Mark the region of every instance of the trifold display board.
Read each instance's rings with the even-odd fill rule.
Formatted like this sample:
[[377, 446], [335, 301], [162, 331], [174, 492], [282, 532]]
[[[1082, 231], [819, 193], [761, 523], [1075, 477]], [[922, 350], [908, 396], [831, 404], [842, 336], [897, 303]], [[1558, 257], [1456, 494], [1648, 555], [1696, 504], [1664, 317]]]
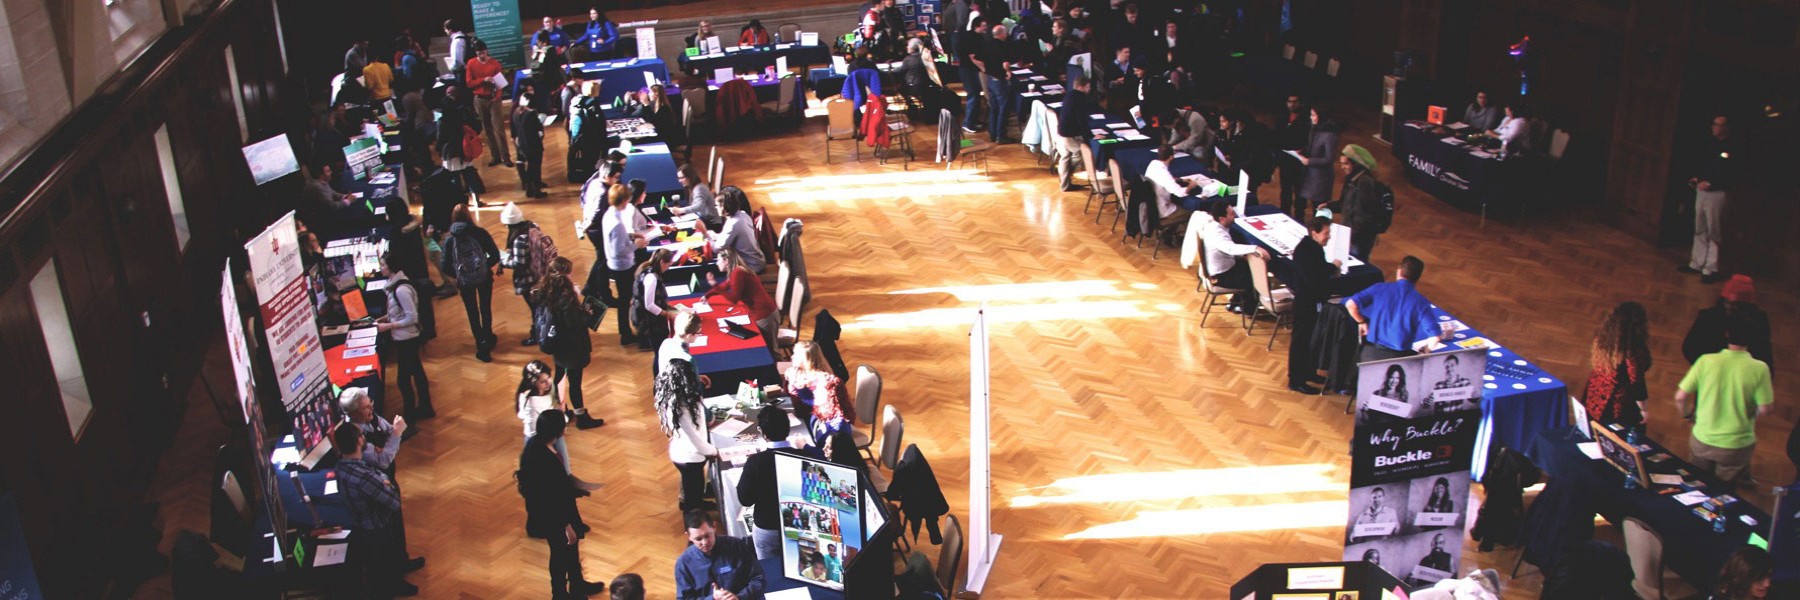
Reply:
[[1232, 586], [1228, 598], [1232, 600], [1405, 600], [1409, 597], [1405, 587], [1398, 579], [1377, 565], [1361, 561], [1341, 562], [1272, 564], [1263, 565]]
[[775, 465], [783, 542], [782, 555], [783, 575], [790, 579], [835, 590], [857, 589], [859, 582], [852, 575], [852, 566], [871, 544], [882, 545], [876, 538], [893, 521], [887, 505], [857, 470], [785, 450], [776, 450]]
[[1369, 561], [1403, 577], [1409, 585], [1426, 585], [1459, 573], [1462, 532], [1466, 523], [1471, 479], [1469, 470], [1481, 415], [1481, 383], [1487, 356], [1483, 349], [1410, 356], [1360, 364], [1356, 420], [1351, 447], [1352, 463], [1344, 561]]

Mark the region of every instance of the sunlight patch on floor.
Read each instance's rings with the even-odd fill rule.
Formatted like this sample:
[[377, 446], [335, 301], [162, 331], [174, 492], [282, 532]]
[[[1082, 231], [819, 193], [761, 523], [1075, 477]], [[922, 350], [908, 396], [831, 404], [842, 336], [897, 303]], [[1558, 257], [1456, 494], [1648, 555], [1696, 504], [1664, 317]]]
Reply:
[[1063, 536], [1062, 540], [1115, 539], [1187, 536], [1220, 533], [1268, 531], [1292, 529], [1343, 527], [1348, 513], [1348, 501], [1323, 501], [1319, 502], [1267, 505], [1239, 506], [1191, 510], [1141, 512], [1131, 520], [1101, 525]]
[[[1007, 323], [1124, 318], [1141, 318], [1161, 316], [1160, 312], [1144, 310], [1140, 301], [1098, 301], [1094, 302], [1065, 302], [1041, 304], [989, 306], [990, 323]], [[842, 326], [844, 330], [953, 326], [967, 328], [973, 320], [977, 307], [966, 307], [929, 309], [904, 313], [883, 313], [864, 315]]]
[[940, 293], [949, 294], [964, 302], [984, 302], [1053, 299], [1086, 296], [1121, 296], [1127, 294], [1126, 290], [1119, 289], [1119, 282], [1111, 280], [1078, 280], [1072, 281], [930, 287], [898, 290], [888, 293], [895, 295], [929, 294]]
[[1013, 498], [1012, 507], [1019, 508], [1058, 504], [1093, 503], [1179, 499], [1237, 495], [1264, 495], [1309, 492], [1342, 492], [1348, 489], [1345, 482], [1333, 476], [1336, 469], [1333, 465], [1316, 463], [1294, 465], [1125, 473], [1083, 476], [1059, 479], [1045, 486], [1028, 490], [1039, 494]]

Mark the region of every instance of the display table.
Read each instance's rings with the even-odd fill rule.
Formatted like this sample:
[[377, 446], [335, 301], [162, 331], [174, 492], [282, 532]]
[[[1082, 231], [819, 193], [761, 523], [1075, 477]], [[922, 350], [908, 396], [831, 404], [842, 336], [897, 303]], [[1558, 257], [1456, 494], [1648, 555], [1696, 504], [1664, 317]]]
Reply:
[[1116, 152], [1131, 148], [1147, 148], [1153, 151], [1160, 144], [1154, 136], [1144, 135], [1143, 139], [1124, 139], [1125, 132], [1136, 131], [1135, 125], [1127, 119], [1104, 114], [1097, 118], [1092, 115], [1088, 115], [1088, 129], [1090, 133], [1095, 130], [1104, 130], [1106, 135], [1094, 135], [1089, 142], [1090, 149], [1095, 160], [1095, 169], [1105, 169]]
[[720, 297], [690, 297], [678, 300], [671, 298], [670, 305], [691, 309], [697, 305], [706, 304], [710, 311], [701, 315], [701, 339], [689, 347], [697, 371], [711, 379], [713, 384], [705, 391], [709, 395], [734, 393], [739, 382], [754, 381], [759, 385], [779, 384], [780, 376], [775, 367], [775, 360], [754, 322], [744, 326], [757, 334], [743, 340], [726, 333], [718, 320], [729, 317], [748, 317], [747, 308]]
[[[1268, 250], [1272, 258], [1268, 263], [1270, 274], [1285, 284], [1292, 285], [1298, 278], [1292, 257], [1284, 250], [1272, 246], [1250, 232], [1241, 220], [1232, 225], [1234, 238], [1240, 239], [1247, 243], [1254, 243]], [[1348, 296], [1383, 281], [1383, 274], [1376, 266], [1366, 264], [1349, 268], [1348, 272], [1334, 276], [1327, 285], [1332, 296]], [[1281, 213], [1279, 207], [1253, 204], [1246, 208], [1246, 216], [1276, 215]]]
[[620, 181], [627, 182], [634, 179], [643, 179], [646, 183], [646, 191], [653, 199], [662, 194], [678, 193], [683, 189], [677, 177], [678, 168], [667, 143], [657, 142], [639, 145], [635, 144], [626, 159], [625, 170]]
[[[565, 71], [580, 69], [586, 80], [601, 80], [600, 98], [608, 103], [628, 92], [640, 90], [646, 87], [644, 75], [649, 74], [659, 82], [670, 82], [665, 61], [655, 58], [646, 59], [628, 58], [623, 59], [574, 63], [565, 66]], [[511, 96], [516, 98], [520, 83], [529, 78], [532, 72], [530, 68], [521, 68], [514, 72]]]
[[[745, 461], [750, 455], [766, 449], [767, 443], [762, 437], [753, 417], [740, 414], [735, 409], [731, 417], [723, 421], [712, 422], [709, 427], [710, 441], [720, 454], [711, 462], [718, 489], [720, 513], [725, 533], [732, 536], [749, 536], [751, 531], [745, 525], [744, 508], [737, 497], [736, 490]], [[814, 445], [809, 427], [792, 414], [791, 400], [785, 399], [773, 408], [787, 412], [790, 426], [789, 442], [796, 448]]]
[[[1765, 536], [1772, 521], [1767, 513], [1741, 499], [1721, 508], [1728, 519], [1726, 533], [1714, 533], [1711, 524], [1662, 490], [1679, 488], [1656, 485], [1624, 490], [1622, 473], [1605, 460], [1590, 459], [1578, 449], [1577, 444], [1588, 441], [1576, 428], [1565, 426], [1538, 431], [1523, 452], [1551, 478], [1567, 478], [1577, 482], [1598, 513], [1613, 523], [1622, 525], [1625, 518], [1638, 518], [1661, 535], [1663, 541], [1663, 564], [1699, 590], [1710, 589], [1720, 569], [1731, 553], [1744, 546], [1752, 528], [1738, 518], [1746, 514], [1758, 523], [1755, 529]], [[1672, 474], [1683, 468], [1708, 496], [1737, 495], [1730, 487], [1671, 453], [1655, 442], [1645, 439], [1646, 469], [1653, 474]], [[1665, 461], [1647, 460], [1655, 453], [1669, 455]]]
[[1501, 160], [1493, 153], [1471, 148], [1453, 136], [1437, 133], [1434, 127], [1423, 122], [1409, 121], [1396, 128], [1393, 152], [1401, 161], [1407, 180], [1415, 186], [1447, 202], [1464, 207], [1479, 207], [1485, 209], [1487, 205], [1503, 203], [1540, 189], [1547, 180], [1547, 164], [1545, 159], [1527, 155]]
[[[1118, 162], [1124, 186], [1128, 189], [1142, 181], [1147, 168], [1156, 156], [1156, 148], [1138, 146], [1114, 150], [1113, 159]], [[1185, 153], [1177, 153], [1170, 161], [1170, 172], [1177, 179], [1194, 175], [1199, 175], [1218, 180], [1220, 176], [1203, 165], [1200, 161]], [[1195, 211], [1207, 210], [1212, 204], [1225, 203], [1235, 204], [1235, 195], [1217, 196], [1185, 195], [1170, 198], [1174, 203], [1186, 210]], [[1255, 204], [1253, 191], [1248, 204]]]
[[[382, 376], [381, 361], [378, 353], [370, 352], [365, 355], [348, 358], [344, 355], [352, 350], [345, 344], [327, 348], [323, 351], [328, 371], [328, 376], [333, 384], [341, 388], [350, 386], [355, 380], [367, 377], [374, 377], [378, 380]], [[374, 350], [374, 346], [368, 346], [368, 350]]]
[[1478, 346], [1479, 339], [1488, 339], [1490, 344], [1483, 386], [1482, 419], [1478, 430], [1471, 472], [1477, 481], [1482, 478], [1488, 459], [1502, 448], [1524, 449], [1541, 432], [1567, 426], [1569, 422], [1568, 400], [1569, 394], [1566, 384], [1507, 348], [1499, 345], [1434, 304], [1431, 309], [1436, 320], [1460, 328], [1439, 352], [1448, 352]]
[[786, 56], [789, 68], [804, 68], [811, 65], [831, 62], [829, 46], [823, 44], [807, 46], [794, 42], [741, 50], [728, 50], [720, 53], [690, 57], [684, 55], [678, 58], [678, 65], [683, 71], [697, 72], [703, 75], [711, 75], [715, 69], [731, 68], [738, 72], [761, 71], [766, 67], [775, 66], [779, 57]]

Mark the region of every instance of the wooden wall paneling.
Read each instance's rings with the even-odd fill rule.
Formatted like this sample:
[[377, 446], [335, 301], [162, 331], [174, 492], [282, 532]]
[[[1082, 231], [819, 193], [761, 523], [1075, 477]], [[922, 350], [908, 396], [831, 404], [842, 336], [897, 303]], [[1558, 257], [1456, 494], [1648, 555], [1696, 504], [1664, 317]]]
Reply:
[[171, 353], [159, 350], [179, 338], [174, 334], [200, 322], [194, 315], [201, 312], [185, 293], [190, 289], [176, 250], [172, 219], [163, 184], [153, 134], [163, 120], [148, 118], [154, 111], [146, 109], [145, 126], [133, 137], [124, 139], [121, 150], [104, 171], [102, 179], [108, 213], [125, 285], [113, 297], [117, 303], [110, 314], [99, 318], [116, 322], [111, 346], [131, 351], [114, 378], [130, 382], [130, 404], [124, 411], [136, 425], [127, 431], [135, 446], [161, 447], [176, 425], [167, 382]]
[[59, 564], [58, 558], [71, 553], [69, 541], [58, 535], [69, 530], [72, 518], [62, 499], [70, 477], [44, 457], [69, 451], [67, 431], [49, 358], [27, 286], [19, 284], [0, 296], [0, 354], [7, 358], [0, 362], [0, 375], [8, 385], [7, 418], [0, 425], [0, 475], [15, 493], [21, 515], [20, 525], [43, 591], [50, 597], [73, 597], [70, 581], [49, 568]]
[[1665, 214], [1665, 200], [1682, 192], [1671, 189], [1669, 168], [1674, 154], [1674, 132], [1677, 125], [1689, 28], [1690, 1], [1686, 0], [1640, 0], [1632, 4], [1610, 147], [1604, 207], [1620, 227], [1646, 240], [1656, 240]]

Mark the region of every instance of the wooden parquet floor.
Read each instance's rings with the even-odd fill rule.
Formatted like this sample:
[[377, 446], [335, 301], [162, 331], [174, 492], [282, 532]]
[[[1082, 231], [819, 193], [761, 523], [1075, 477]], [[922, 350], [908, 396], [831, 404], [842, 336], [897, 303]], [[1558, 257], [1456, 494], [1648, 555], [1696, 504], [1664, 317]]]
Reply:
[[[967, 521], [967, 316], [984, 299], [993, 309], [993, 529], [1006, 537], [986, 593], [993, 598], [1219, 598], [1228, 585], [1261, 563], [1337, 559], [1342, 549], [1350, 426], [1339, 397], [1303, 397], [1284, 389], [1286, 334], [1267, 352], [1264, 335], [1248, 338], [1226, 317], [1201, 326], [1194, 274], [1179, 267], [1177, 253], [1127, 247], [1081, 209], [1086, 193], [1061, 193], [1052, 174], [1017, 145], [996, 151], [990, 176], [918, 162], [912, 169], [821, 158], [822, 118], [795, 132], [720, 146], [728, 184], [742, 187], [777, 219], [800, 218], [815, 292], [810, 312], [828, 308], [846, 327], [841, 346], [848, 363], [874, 365], [885, 377], [884, 401], [904, 414], [907, 438], [930, 458], [954, 512]], [[1695, 309], [1710, 303], [1717, 290], [1673, 271], [1678, 251], [1661, 251], [1594, 221], [1582, 209], [1555, 207], [1548, 214], [1487, 220], [1449, 207], [1403, 183], [1393, 158], [1369, 139], [1373, 115], [1359, 115], [1346, 139], [1375, 149], [1402, 202], [1395, 226], [1375, 250], [1375, 262], [1390, 268], [1408, 253], [1428, 262], [1423, 293], [1576, 387], [1585, 379], [1587, 339], [1607, 308], [1632, 298], [1649, 306], [1655, 335], [1651, 432], [1672, 448], [1685, 448], [1687, 427], [1676, 418], [1670, 396], [1685, 367], [1677, 348]], [[520, 367], [539, 353], [517, 346], [529, 323], [522, 302], [502, 291], [494, 301], [501, 346], [492, 365], [475, 361], [462, 310], [454, 299], [437, 303], [441, 337], [428, 346], [426, 362], [440, 415], [403, 447], [399, 468], [413, 552], [430, 560], [412, 579], [428, 598], [544, 598], [546, 546], [523, 535], [523, 511], [511, 479], [521, 439], [511, 406]], [[672, 597], [672, 559], [685, 545], [673, 499], [678, 481], [651, 409], [646, 355], [618, 348], [607, 324], [597, 336], [585, 394], [607, 426], [569, 435], [576, 473], [605, 486], [580, 506], [595, 533], [581, 550], [587, 574], [596, 580], [631, 571], [645, 575], [653, 598]], [[157, 477], [151, 499], [162, 502], [166, 550], [176, 528], [205, 530], [208, 460], [226, 433], [200, 399]], [[510, 171], [489, 168], [490, 202], [515, 200], [554, 236], [582, 273], [593, 258], [590, 244], [573, 239], [576, 185], [556, 185], [547, 200], [522, 200]], [[1755, 475], [1766, 483], [1794, 479], [1780, 448], [1797, 414], [1784, 393], [1782, 406], [1761, 424]], [[1778, 332], [1793, 330], [1794, 282], [1762, 282], [1761, 296]], [[1535, 598], [1542, 577], [1530, 566], [1507, 584], [1507, 599]], [[1466, 564], [1510, 570], [1516, 552], [1481, 553], [1465, 542]], [[477, 212], [480, 222], [498, 235], [498, 206]], [[1779, 382], [1800, 379], [1792, 359], [1776, 366]], [[1777, 356], [1797, 356], [1793, 337], [1777, 335]], [[148, 598], [168, 595], [166, 576], [141, 590]], [[561, 137], [554, 133], [550, 156], [561, 157]], [[559, 157], [544, 177], [562, 179]]]

